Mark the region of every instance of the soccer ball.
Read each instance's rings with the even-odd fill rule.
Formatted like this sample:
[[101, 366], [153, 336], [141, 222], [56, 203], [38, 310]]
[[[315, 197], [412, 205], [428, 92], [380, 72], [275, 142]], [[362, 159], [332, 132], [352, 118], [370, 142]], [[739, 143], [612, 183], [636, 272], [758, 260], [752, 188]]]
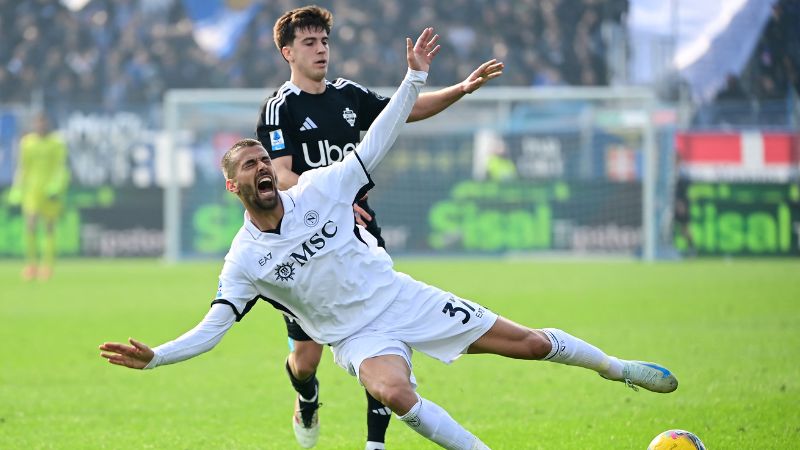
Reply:
[[689, 431], [675, 429], [662, 432], [652, 440], [647, 449], [650, 450], [706, 450], [705, 446], [698, 437]]

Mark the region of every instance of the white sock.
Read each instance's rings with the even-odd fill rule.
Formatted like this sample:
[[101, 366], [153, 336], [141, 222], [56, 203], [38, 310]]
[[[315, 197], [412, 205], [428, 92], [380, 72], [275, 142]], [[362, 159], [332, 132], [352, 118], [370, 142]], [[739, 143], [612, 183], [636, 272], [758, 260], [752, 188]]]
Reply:
[[385, 450], [385, 444], [381, 442], [367, 441], [366, 443], [365, 450]]
[[608, 356], [600, 349], [559, 329], [547, 328], [541, 330], [547, 335], [553, 347], [544, 360], [581, 367], [594, 370], [611, 379], [618, 380], [622, 378], [622, 362], [616, 358]]
[[488, 448], [480, 440], [465, 429], [448, 415], [446, 411], [434, 403], [419, 397], [419, 401], [404, 416], [397, 416], [416, 432], [445, 448], [451, 450], [468, 450]]

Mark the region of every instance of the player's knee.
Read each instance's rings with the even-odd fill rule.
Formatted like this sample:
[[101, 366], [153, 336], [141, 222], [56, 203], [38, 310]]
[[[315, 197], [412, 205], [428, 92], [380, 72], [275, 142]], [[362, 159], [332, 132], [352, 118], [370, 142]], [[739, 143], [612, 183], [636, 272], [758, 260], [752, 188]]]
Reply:
[[298, 380], [306, 380], [310, 377], [314, 375], [316, 371], [316, 367], [309, 365], [295, 364], [293, 369], [294, 375]]
[[387, 380], [387, 382], [378, 384], [370, 393], [378, 400], [395, 412], [399, 414], [403, 414], [409, 410], [417, 401], [417, 397], [410, 382], [398, 380]]
[[305, 379], [313, 375], [316, 371], [321, 359], [321, 354], [314, 345], [296, 344], [292, 356], [292, 363], [294, 374], [298, 379]]
[[531, 359], [535, 360], [542, 359], [548, 355], [551, 350], [552, 346], [550, 341], [545, 334], [545, 333], [539, 330], [530, 329], [525, 338], [525, 345], [526, 359]]

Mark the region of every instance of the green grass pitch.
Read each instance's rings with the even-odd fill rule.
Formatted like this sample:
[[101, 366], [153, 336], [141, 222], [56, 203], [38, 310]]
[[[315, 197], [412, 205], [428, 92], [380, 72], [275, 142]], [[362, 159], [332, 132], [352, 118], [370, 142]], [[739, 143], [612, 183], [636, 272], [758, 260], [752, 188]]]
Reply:
[[[663, 430], [678, 428], [695, 431], [711, 449], [798, 449], [800, 432], [800, 260], [707, 260], [650, 264], [635, 262], [477, 260], [399, 260], [397, 268], [415, 277], [474, 300], [515, 321], [534, 327], [560, 327], [622, 358], [652, 359], [671, 367], [681, 382], [677, 392], [667, 395], [633, 391], [582, 369], [547, 363], [509, 360], [487, 355], [467, 355], [448, 367], [417, 352], [413, 358], [421, 394], [445, 407], [451, 415], [495, 449], [645, 449], [651, 438]], [[296, 449], [290, 425], [292, 392], [282, 368], [287, 349], [284, 327], [278, 313], [262, 301], [209, 353], [189, 361], [144, 372], [112, 366], [98, 356], [97, 344], [134, 336], [153, 346], [173, 338], [195, 325], [205, 313], [216, 288], [219, 263], [188, 263], [170, 267], [156, 261], [94, 261], [60, 261], [54, 279], [46, 283], [21, 283], [19, 261], [0, 261], [0, 448]], [[320, 369], [322, 434], [317, 449], [362, 449], [365, 438], [365, 396], [354, 379], [337, 367], [326, 349]], [[394, 418], [386, 438], [391, 450], [436, 448]]]

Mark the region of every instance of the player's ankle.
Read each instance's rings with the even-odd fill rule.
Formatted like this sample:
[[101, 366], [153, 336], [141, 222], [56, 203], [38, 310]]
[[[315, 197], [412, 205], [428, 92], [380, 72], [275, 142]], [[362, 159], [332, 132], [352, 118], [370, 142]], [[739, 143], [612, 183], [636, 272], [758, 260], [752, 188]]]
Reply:
[[623, 379], [623, 369], [624, 365], [623, 361], [616, 357], [610, 356], [609, 359], [609, 367], [599, 373], [608, 379], [617, 381]]
[[22, 273], [22, 277], [25, 281], [29, 281], [35, 278], [37, 274], [37, 266], [34, 264], [27, 264], [23, 269]]
[[367, 441], [365, 446], [365, 450], [385, 450], [385, 443], [383, 442]]

